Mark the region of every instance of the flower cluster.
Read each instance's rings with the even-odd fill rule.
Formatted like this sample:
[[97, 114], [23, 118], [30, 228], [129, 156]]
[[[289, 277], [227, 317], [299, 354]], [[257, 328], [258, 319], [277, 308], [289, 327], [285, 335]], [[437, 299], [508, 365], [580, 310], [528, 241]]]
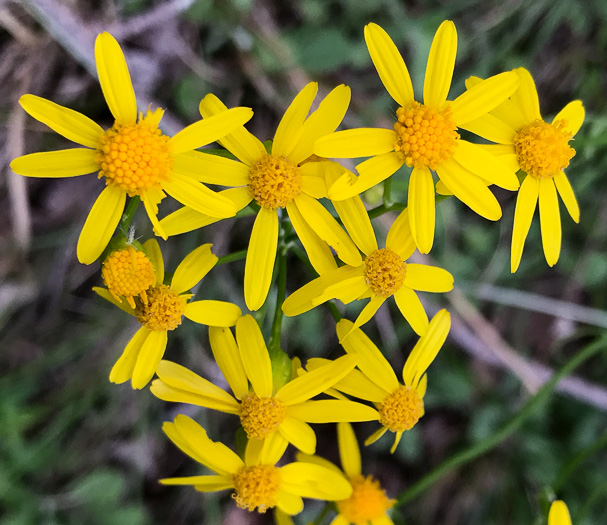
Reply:
[[[427, 255], [434, 243], [436, 195], [453, 195], [486, 220], [497, 221], [503, 213], [491, 185], [518, 192], [512, 237], [511, 270], [516, 272], [538, 200], [544, 254], [550, 267], [559, 259], [561, 236], [558, 193], [574, 221], [579, 221], [579, 207], [565, 171], [576, 152], [569, 143], [585, 120], [582, 102], [571, 102], [549, 123], [541, 118], [536, 88], [529, 72], [521, 68], [484, 79], [469, 77], [464, 92], [449, 101], [457, 47], [455, 24], [445, 20], [438, 29], [429, 52], [422, 97], [416, 98], [405, 62], [387, 33], [375, 23], [365, 26], [364, 36], [371, 59], [385, 88], [397, 104], [393, 129], [363, 128], [337, 131], [350, 104], [350, 87], [338, 85], [312, 109], [319, 87], [312, 81], [298, 93], [280, 120], [272, 140], [266, 144], [243, 127], [254, 113], [243, 107], [229, 109], [212, 93], [200, 101], [201, 119], [169, 138], [160, 129], [161, 109], [139, 113], [126, 62], [117, 40], [105, 32], [96, 39], [95, 54], [100, 85], [115, 122], [107, 131], [82, 114], [33, 95], [24, 95], [19, 103], [31, 116], [83, 147], [21, 156], [10, 164], [15, 173], [31, 177], [71, 177], [96, 172], [106, 185], [92, 207], [78, 240], [77, 257], [85, 265], [101, 259], [103, 284], [94, 291], [135, 318], [140, 326], [111, 370], [109, 380], [142, 389], [152, 381], [149, 391], [160, 400], [193, 405], [237, 416], [248, 442], [241, 456], [225, 444], [211, 440], [202, 426], [182, 413], [162, 426], [166, 436], [182, 451], [214, 473], [162, 479], [165, 485], [191, 485], [201, 492], [231, 490], [237, 506], [260, 513], [275, 507], [277, 522], [286, 523], [303, 509], [303, 497], [335, 502], [335, 525], [390, 524], [389, 511], [395, 504], [373, 475], [364, 475], [358, 442], [351, 423], [376, 420], [382, 426], [364, 441], [369, 446], [389, 431], [395, 434], [391, 452], [423, 416], [429, 368], [446, 341], [451, 325], [450, 313], [442, 309], [429, 318], [418, 292], [447, 293], [453, 288], [453, 276], [445, 269], [410, 261], [416, 250]], [[163, 239], [198, 229], [248, 209], [256, 214], [244, 263], [243, 303], [254, 314], [267, 302], [275, 274], [286, 280], [286, 253], [299, 242], [316, 275], [286, 298], [279, 285], [271, 339], [266, 342], [258, 319], [229, 301], [193, 298], [192, 290], [219, 262], [209, 243], [194, 249], [166, 279], [162, 252], [155, 238], [140, 244], [126, 233], [137, 202], [142, 201], [155, 233]], [[282, 314], [294, 317], [333, 300], [346, 304], [369, 300], [354, 321], [342, 318], [333, 304], [341, 358], [311, 358], [304, 364], [280, 348]], [[232, 393], [176, 362], [163, 360], [169, 333], [180, 327], [183, 317], [208, 327], [209, 348]], [[391, 296], [417, 338], [406, 359], [401, 382], [383, 353], [361, 329]], [[404, 165], [410, 170], [407, 200], [380, 243], [360, 194], [394, 175]], [[316, 455], [317, 437], [311, 424], [336, 423], [342, 469]], [[549, 525], [571, 523], [564, 503], [555, 502], [550, 513]], [[159, 220], [157, 206], [167, 194], [184, 206]], [[353, 173], [333, 159], [365, 157]], [[221, 156], [197, 149], [216, 141], [227, 151]], [[462, 139], [462, 129], [493, 143], [484, 144]], [[286, 452], [291, 444], [299, 451], [294, 462]]]

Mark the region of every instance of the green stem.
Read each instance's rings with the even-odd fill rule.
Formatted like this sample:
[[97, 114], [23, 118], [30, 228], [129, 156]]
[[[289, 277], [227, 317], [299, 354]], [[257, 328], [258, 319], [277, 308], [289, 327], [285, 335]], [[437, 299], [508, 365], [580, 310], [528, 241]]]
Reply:
[[560, 471], [556, 481], [552, 487], [555, 493], [558, 493], [561, 488], [572, 473], [587, 459], [606, 446], [607, 446], [607, 432], [606, 430], [599, 439], [591, 445], [583, 449], [573, 456], [568, 462]]
[[276, 303], [270, 338], [269, 337], [268, 347], [271, 358], [272, 357], [282, 352], [281, 347], [281, 335], [283, 315], [282, 309], [282, 305], [285, 299], [286, 291], [286, 250], [283, 244], [280, 242], [277, 255], [278, 260], [277, 293]]
[[392, 177], [388, 177], [384, 182], [383, 203], [383, 205], [389, 208], [393, 203], [391, 197]]
[[134, 196], [129, 199], [127, 206], [120, 220], [118, 228], [124, 235], [128, 237], [128, 230], [131, 222], [140, 202], [140, 196]]
[[311, 525], [321, 525], [327, 515], [328, 515], [332, 508], [332, 505], [328, 502], [326, 502], [325, 505], [319, 514], [310, 524]]
[[248, 249], [245, 249], [238, 251], [219, 258], [217, 264], [223, 264], [245, 259], [247, 254]]
[[394, 211], [401, 212], [406, 208], [406, 204], [400, 203], [394, 203], [390, 205], [383, 204], [372, 209], [368, 213], [371, 220], [382, 215], [389, 212]]
[[607, 480], [595, 487], [590, 496], [585, 502], [581, 509], [573, 517], [573, 523], [582, 523], [587, 522], [587, 516], [589, 515], [592, 508], [597, 501], [604, 501], [604, 496], [607, 492]]
[[561, 379], [569, 374], [581, 364], [599, 352], [607, 349], [607, 337], [604, 336], [578, 353], [547, 381], [534, 396], [530, 398], [521, 410], [504, 426], [497, 432], [467, 449], [460, 452], [448, 459], [413, 485], [398, 498], [397, 506], [400, 506], [414, 499], [440, 479], [460, 467], [468, 463], [497, 446], [519, 429], [525, 421], [544, 405]]

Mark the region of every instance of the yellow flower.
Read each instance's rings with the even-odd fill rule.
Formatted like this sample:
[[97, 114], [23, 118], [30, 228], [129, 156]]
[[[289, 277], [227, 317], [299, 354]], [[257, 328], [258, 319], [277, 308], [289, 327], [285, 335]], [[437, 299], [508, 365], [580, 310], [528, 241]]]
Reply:
[[[543, 120], [540, 113], [538, 96], [535, 84], [529, 72], [523, 68], [518, 68], [521, 79], [520, 87], [510, 98], [485, 116], [469, 123], [464, 127], [481, 136], [499, 144], [483, 146], [486, 150], [493, 153], [515, 170], [523, 170], [526, 174], [518, 194], [515, 211], [511, 250], [511, 273], [515, 272], [519, 266], [524, 245], [538, 201], [543, 249], [547, 263], [552, 266], [558, 261], [561, 247], [561, 225], [557, 190], [569, 214], [575, 222], [579, 222], [579, 207], [570, 183], [564, 171], [576, 151], [568, 144], [579, 130], [586, 115], [581, 101], [577, 100], [568, 103], [549, 124]], [[473, 89], [481, 80], [473, 77], [466, 82]]]
[[316, 447], [316, 435], [308, 423], [322, 423], [342, 421], [368, 421], [376, 418], [376, 412], [368, 406], [347, 400], [323, 400], [311, 401], [310, 399], [328, 389], [352, 371], [357, 361], [356, 356], [344, 356], [320, 369], [295, 378], [277, 389], [272, 373], [272, 364], [259, 327], [252, 316], [248, 315], [240, 318], [236, 324], [236, 341], [229, 329], [210, 327], [209, 334], [212, 351], [219, 366], [232, 390], [234, 397], [212, 383], [180, 365], [167, 361], [161, 361], [157, 369], [159, 379], [152, 381], [151, 392], [164, 401], [188, 403], [238, 415], [249, 439], [262, 440], [277, 434], [276, 440], [289, 442], [308, 454], [313, 454]]
[[211, 251], [211, 244], [206, 244], [199, 247], [186, 256], [176, 269], [170, 284], [164, 284], [164, 264], [158, 243], [154, 238], [145, 242], [144, 247], [155, 270], [155, 283], [135, 300], [135, 308], [115, 298], [116, 292], [97, 287], [92, 290], [136, 318], [142, 326], [134, 335], [111, 371], [109, 378], [111, 382], [120, 384], [130, 379], [133, 389], [143, 388], [153, 376], [166, 348], [169, 331], [176, 329], [181, 323], [183, 316], [193, 321], [204, 325], [226, 327], [235, 325], [241, 314], [240, 308], [232, 303], [213, 300], [204, 300], [189, 302], [192, 296], [189, 292], [215, 265], [218, 259]]
[[365, 26], [365, 38], [370, 55], [382, 82], [390, 95], [399, 104], [394, 129], [375, 129], [369, 128], [341, 131], [320, 139], [314, 147], [314, 153], [323, 157], [352, 158], [373, 156], [357, 166], [358, 179], [346, 174], [329, 188], [328, 195], [332, 200], [345, 199], [368, 189], [389, 177], [405, 164], [413, 169], [409, 183], [408, 206], [411, 219], [411, 228], [416, 245], [421, 253], [428, 253], [433, 245], [435, 222], [435, 187], [431, 171], [435, 171], [439, 178], [452, 193], [477, 213], [490, 220], [501, 218], [501, 207], [487, 187], [487, 183], [515, 191], [519, 185], [515, 173], [476, 145], [460, 138], [456, 128], [487, 113], [514, 92], [519, 82], [517, 73], [508, 72], [492, 77], [451, 101], [447, 101], [453, 73], [457, 44], [457, 34], [453, 22], [445, 21], [440, 26], [433, 40], [426, 69], [422, 104], [415, 100], [409, 72], [397, 48], [386, 32], [375, 23]]
[[78, 240], [77, 253], [80, 262], [90, 264], [98, 258], [110, 240], [121, 217], [127, 195], [141, 197], [148, 215], [158, 234], [166, 238], [157, 220], [157, 205], [165, 195], [165, 191], [183, 204], [215, 217], [232, 217], [237, 211], [232, 201], [207, 189], [193, 174], [183, 172], [179, 167], [181, 158], [189, 151], [215, 141], [250, 119], [253, 112], [248, 108], [234, 108], [216, 118], [196, 122], [170, 138], [162, 133], [158, 127], [164, 110], [149, 111], [137, 120], [137, 104], [125, 58], [117, 41], [109, 33], [101, 33], [96, 39], [95, 54], [99, 79], [104, 96], [115, 119], [114, 125], [106, 131], [86, 116], [42, 98], [29, 94], [21, 97], [20, 103], [26, 112], [58, 133], [85, 147], [26, 155], [13, 160], [11, 167], [13, 171], [24, 176], [53, 178], [77, 176], [99, 171], [99, 178], [105, 177], [106, 186], [93, 205]]
[[333, 501], [347, 498], [351, 493], [352, 489], [349, 483], [339, 474], [323, 466], [302, 462], [293, 462], [279, 467], [275, 466], [283, 454], [287, 445], [286, 441], [272, 438], [263, 441], [251, 440], [247, 444], [244, 460], [222, 443], [212, 441], [201, 426], [188, 417], [180, 414], [175, 418], [174, 423], [164, 422], [163, 429], [167, 435], [183, 452], [213, 471], [216, 475], [205, 475], [163, 479], [159, 482], [168, 485], [193, 485], [197, 491], [212, 492], [220, 490], [234, 489], [233, 497], [239, 507], [264, 513], [267, 509], [276, 507], [286, 514], [293, 515], [303, 511], [302, 497]]
[[571, 520], [569, 512], [567, 507], [565, 503], [561, 500], [557, 500], [552, 503], [550, 509], [548, 519], [548, 525], [571, 525]]
[[397, 501], [388, 497], [378, 481], [372, 476], [362, 476], [360, 450], [352, 426], [347, 423], [338, 423], [338, 439], [339, 451], [343, 472], [332, 463], [317, 456], [306, 456], [298, 453], [298, 460], [307, 461], [324, 466], [342, 474], [348, 481], [352, 487], [352, 493], [349, 498], [336, 502], [338, 514], [329, 525], [394, 525], [387, 513]]
[[[423, 398], [426, 392], [427, 380], [426, 371], [440, 350], [446, 339], [451, 325], [450, 314], [445, 310], [440, 310], [430, 322], [427, 332], [416, 343], [405, 363], [402, 374], [403, 384], [399, 382], [391, 366], [374, 343], [359, 329], [354, 329], [350, 321], [343, 319], [337, 324], [337, 334], [346, 353], [359, 356], [358, 367], [332, 387], [339, 392], [373, 402], [378, 410], [376, 418], [383, 426], [365, 441], [366, 446], [379, 439], [388, 430], [395, 433], [395, 440], [390, 452], [394, 452], [404, 432], [412, 428], [424, 414]], [[308, 369], [314, 370], [325, 366], [323, 359], [312, 359], [308, 361]], [[348, 338], [343, 337], [349, 333]]]
[[[349, 237], [317, 199], [327, 196], [323, 170], [327, 163], [306, 162], [312, 154], [312, 146], [318, 138], [334, 131], [342, 120], [350, 101], [350, 89], [342, 84], [331, 91], [321, 102], [317, 110], [307, 116], [319, 88], [314, 81], [303, 88], [286, 111], [279, 124], [269, 154], [262, 142], [242, 127], [223, 138], [220, 143], [237, 157], [238, 161], [200, 153], [188, 156], [188, 164], [182, 164], [182, 168], [196, 174], [202, 182], [234, 187], [225, 192], [241, 209], [254, 199], [260, 207], [254, 223], [245, 263], [244, 294], [246, 305], [252, 311], [258, 310], [264, 303], [270, 287], [276, 256], [281, 209], [285, 209], [305, 249], [315, 264], [335, 265], [329, 246], [334, 248], [340, 260], [353, 265], [360, 264], [360, 254]], [[209, 223], [209, 217], [186, 208], [178, 211], [161, 221], [162, 226], [169, 235], [175, 235]], [[225, 105], [216, 96], [208, 95], [200, 103], [200, 112], [205, 119], [227, 110]]]
[[[352, 326], [352, 329], [358, 328], [370, 320], [387, 298], [393, 296], [400, 311], [418, 335], [424, 335], [428, 326], [428, 317], [415, 291], [438, 292], [447, 292], [453, 288], [453, 276], [448, 272], [441, 268], [405, 262], [415, 250], [411, 234], [409, 221], [410, 215], [406, 208], [395, 221], [388, 232], [385, 248], [379, 249], [372, 228], [360, 227], [359, 232], [368, 232], [357, 239], [357, 243], [366, 256], [360, 265], [345, 265], [322, 275], [291, 294], [283, 304], [283, 312], [288, 316], [299, 315], [331, 299], [338, 299], [346, 305], [355, 300], [371, 297], [369, 303], [365, 306]], [[360, 223], [364, 224], [368, 217], [363, 207], [363, 213], [359, 215]], [[359, 213], [355, 211], [351, 214], [350, 221], [355, 222], [354, 217]], [[341, 331], [340, 341], [349, 333]]]

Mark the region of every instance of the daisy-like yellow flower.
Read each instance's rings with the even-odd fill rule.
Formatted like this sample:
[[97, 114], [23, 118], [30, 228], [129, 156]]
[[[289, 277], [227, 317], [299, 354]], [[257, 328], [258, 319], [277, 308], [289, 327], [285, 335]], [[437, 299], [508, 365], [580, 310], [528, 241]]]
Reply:
[[[322, 275], [293, 293], [284, 301], [282, 309], [286, 316], [299, 315], [331, 299], [338, 299], [345, 304], [356, 300], [370, 297], [370, 301], [363, 309], [352, 326], [352, 329], [358, 328], [370, 320], [378, 309], [392, 295], [401, 313], [417, 334], [423, 335], [428, 327], [428, 317], [415, 291], [436, 292], [447, 292], [453, 288], [453, 276], [448, 272], [441, 268], [406, 262], [415, 250], [410, 228], [410, 215], [406, 208], [394, 222], [387, 235], [385, 248], [379, 249], [372, 230], [356, 241], [366, 256], [362, 263], [355, 266], [345, 265]], [[364, 216], [368, 217], [363, 207], [363, 213], [360, 217], [360, 222], [364, 224]], [[340, 340], [348, 333], [341, 331]], [[361, 228], [359, 232], [370, 231], [366, 228]]]
[[549, 512], [548, 521], [548, 525], [572, 525], [570, 514], [568, 510], [567, 505], [561, 500], [557, 500], [552, 503]]
[[[334, 263], [329, 246], [333, 248], [341, 260], [352, 265], [360, 264], [361, 256], [352, 241], [332, 216], [317, 199], [327, 196], [323, 169], [327, 163], [305, 162], [312, 156], [312, 146], [318, 138], [333, 132], [342, 120], [350, 101], [350, 89], [343, 84], [332, 90], [321, 102], [317, 110], [308, 115], [319, 88], [313, 81], [303, 88], [286, 111], [279, 124], [269, 154], [261, 141], [242, 127], [223, 138], [220, 143], [236, 157], [238, 161], [200, 153], [188, 157], [188, 169], [203, 182], [235, 187], [225, 191], [240, 209], [254, 199], [260, 208], [254, 223], [245, 263], [244, 294], [246, 305], [252, 311], [259, 309], [265, 301], [270, 287], [276, 256], [281, 210], [285, 209], [297, 234], [315, 267], [320, 268]], [[184, 209], [166, 217], [160, 224], [169, 235], [182, 233], [207, 222], [208, 218], [195, 211]], [[215, 95], [207, 95], [200, 104], [200, 112], [206, 120], [226, 111], [226, 107]]]
[[249, 439], [263, 440], [278, 433], [277, 440], [289, 442], [308, 454], [313, 454], [316, 447], [316, 435], [308, 423], [322, 423], [344, 421], [367, 421], [376, 419], [376, 413], [371, 407], [347, 400], [334, 399], [311, 401], [312, 398], [325, 391], [352, 371], [358, 360], [356, 356], [344, 356], [319, 369], [296, 378], [277, 388], [273, 377], [271, 360], [260, 329], [253, 317], [249, 315], [240, 318], [236, 324], [236, 341], [228, 328], [209, 327], [209, 336], [214, 356], [235, 397], [184, 367], [168, 361], [161, 361], [157, 369], [158, 379], [153, 381], [151, 391], [155, 396], [166, 401], [188, 403], [238, 415]]
[[352, 487], [352, 493], [349, 498], [335, 502], [339, 514], [332, 520], [330, 525], [394, 525], [387, 513], [395, 504], [396, 500], [388, 498], [385, 491], [381, 487], [380, 482], [370, 475], [362, 476], [360, 449], [354, 432], [350, 423], [337, 423], [339, 452], [343, 471], [330, 462], [317, 456], [306, 456], [298, 453], [298, 460], [307, 461], [324, 466], [338, 472], [346, 478]]
[[[518, 68], [521, 79], [520, 87], [510, 98], [485, 116], [468, 123], [465, 128], [497, 144], [483, 147], [516, 170], [521, 170], [526, 173], [518, 194], [515, 211], [511, 250], [511, 273], [516, 272], [520, 263], [524, 245], [538, 201], [543, 249], [547, 263], [552, 266], [558, 261], [561, 247], [561, 224], [557, 191], [563, 201], [570, 216], [575, 222], [579, 222], [580, 210], [571, 185], [564, 171], [575, 153], [569, 142], [579, 130], [585, 118], [585, 112], [582, 102], [578, 100], [568, 103], [554, 118], [550, 124], [541, 118], [537, 89], [532, 77], [526, 69]], [[482, 81], [473, 77], [466, 82], [472, 90]]]
[[157, 220], [158, 204], [167, 193], [183, 204], [215, 217], [232, 217], [237, 211], [231, 200], [210, 190], [200, 183], [196, 176], [180, 169], [180, 160], [189, 151], [215, 141], [249, 120], [253, 116], [250, 108], [235, 108], [215, 118], [196, 122], [170, 138], [160, 131], [159, 124], [164, 112], [160, 109], [137, 115], [137, 104], [125, 57], [117, 41], [109, 33], [101, 33], [96, 39], [95, 56], [99, 79], [104, 96], [115, 121], [111, 129], [105, 130], [86, 116], [42, 98], [30, 94], [22, 96], [19, 102], [26, 112], [58, 133], [85, 147], [25, 155], [12, 161], [11, 166], [14, 172], [25, 176], [54, 178], [77, 176], [99, 171], [99, 177], [105, 177], [106, 186], [95, 202], [86, 220], [78, 240], [77, 253], [80, 262], [90, 264], [98, 258], [110, 240], [123, 212], [126, 196], [139, 196], [157, 233], [166, 238]]
[[303, 510], [302, 497], [332, 501], [341, 500], [350, 496], [352, 488], [343, 476], [325, 467], [305, 462], [293, 462], [279, 467], [275, 466], [284, 453], [287, 443], [283, 440], [271, 438], [263, 441], [251, 440], [247, 444], [244, 460], [222, 443], [212, 441], [203, 428], [187, 416], [179, 414], [172, 423], [166, 422], [163, 426], [163, 430], [176, 446], [188, 455], [214, 472], [216, 474], [164, 479], [159, 481], [166, 485], [193, 485], [197, 491], [206, 492], [234, 489], [232, 496], [239, 508], [262, 513], [275, 506], [287, 515], [297, 514]]
[[[177, 268], [169, 284], [164, 284], [164, 263], [158, 243], [155, 239], [150, 239], [143, 246], [154, 269], [155, 280], [150, 287], [134, 299], [135, 307], [120, 300], [118, 288], [92, 288], [96, 293], [136, 318], [142, 326], [134, 335], [111, 370], [109, 378], [111, 382], [119, 384], [131, 380], [131, 384], [134, 389], [141, 389], [151, 380], [165, 351], [168, 338], [168, 332], [174, 330], [181, 324], [183, 316], [195, 322], [206, 325], [226, 327], [235, 325], [241, 314], [240, 308], [236, 305], [224, 301], [204, 300], [189, 302], [192, 296], [189, 292], [215, 265], [219, 259], [211, 252], [211, 244], [206, 244], [199, 247], [186, 256]], [[118, 278], [110, 283], [111, 287], [115, 282], [126, 283], [129, 274], [117, 266], [108, 271], [118, 273]], [[150, 271], [146, 266], [144, 272], [146, 279]]]
[[347, 174], [329, 188], [328, 195], [332, 200], [345, 199], [368, 189], [389, 177], [405, 164], [413, 169], [409, 183], [408, 204], [414, 241], [421, 253], [428, 253], [433, 245], [435, 222], [435, 188], [432, 171], [436, 172], [439, 178], [452, 193], [477, 213], [491, 221], [501, 218], [501, 207], [487, 187], [487, 183], [515, 191], [520, 185], [514, 172], [476, 145], [461, 139], [457, 128], [487, 113], [514, 92], [519, 82], [518, 75], [510, 71], [490, 78], [451, 101], [447, 100], [453, 74], [457, 44], [457, 33], [452, 21], [444, 21], [438, 29], [431, 46], [424, 80], [423, 103], [416, 102], [408, 70], [397, 48], [386, 32], [375, 23], [365, 26], [365, 38], [370, 55], [382, 82], [390, 95], [398, 104], [394, 129], [375, 129], [369, 128], [341, 131], [318, 140], [313, 151], [319, 156], [341, 158], [372, 157], [357, 166], [359, 178], [353, 178]]
[[[426, 371], [440, 350], [445, 341], [451, 326], [450, 313], [441, 309], [430, 322], [427, 332], [418, 341], [407, 358], [402, 372], [403, 384], [399, 382], [391, 366], [377, 347], [360, 329], [354, 329], [350, 321], [343, 319], [337, 324], [337, 334], [346, 353], [359, 356], [357, 368], [334, 385], [334, 389], [345, 394], [373, 402], [378, 410], [376, 418], [383, 426], [365, 441], [366, 446], [379, 439], [388, 430], [395, 433], [395, 440], [390, 452], [394, 452], [404, 432], [412, 428], [424, 414], [423, 398], [426, 392], [427, 380]], [[308, 370], [325, 367], [323, 359], [313, 359], [308, 361]], [[348, 338], [343, 337], [349, 333]]]

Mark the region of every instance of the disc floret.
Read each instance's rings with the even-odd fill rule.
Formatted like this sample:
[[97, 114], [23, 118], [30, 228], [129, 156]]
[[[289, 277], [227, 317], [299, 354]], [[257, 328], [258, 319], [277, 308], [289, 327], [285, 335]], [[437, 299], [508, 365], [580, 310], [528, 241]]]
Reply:
[[302, 185], [302, 175], [299, 167], [283, 156], [264, 154], [256, 163], [251, 166], [249, 176], [249, 188], [254, 198], [261, 207], [272, 209], [283, 208], [300, 193]]
[[412, 429], [424, 413], [424, 404], [422, 398], [415, 389], [406, 385], [402, 385], [383, 400], [379, 408], [379, 422], [393, 432], [403, 432]]
[[353, 489], [352, 495], [347, 499], [336, 502], [341, 515], [347, 519], [349, 523], [356, 525], [366, 525], [374, 520], [381, 518], [396, 502], [396, 500], [388, 498], [385, 492], [381, 487], [380, 483], [371, 476], [364, 476], [359, 474], [348, 478], [351, 484]]
[[167, 285], [161, 284], [148, 289], [147, 293], [147, 301], [140, 298], [136, 298], [136, 303], [135, 314], [142, 325], [152, 331], [172, 331], [180, 325], [185, 308], [185, 301]]
[[443, 162], [453, 157], [460, 135], [456, 132], [457, 127], [451, 116], [451, 110], [449, 106], [440, 111], [414, 101], [406, 106], [398, 108], [396, 112], [397, 122], [393, 125], [397, 136], [394, 149], [399, 155], [402, 161], [409, 167], [427, 167], [434, 170]]
[[364, 276], [366, 282], [376, 296], [389, 297], [399, 290], [403, 285], [406, 275], [406, 263], [395, 252], [388, 248], [382, 248], [374, 251], [365, 258], [364, 263]]
[[272, 397], [262, 398], [258, 397], [255, 393], [251, 393], [242, 399], [239, 412], [241, 423], [249, 438], [263, 439], [277, 430], [279, 425], [283, 422], [286, 416], [286, 407], [278, 400]]
[[256, 466], [247, 466], [243, 467], [233, 475], [233, 484], [236, 491], [232, 496], [235, 500], [238, 507], [252, 511], [256, 509], [261, 513], [265, 513], [267, 509], [272, 508], [276, 505], [276, 495], [280, 488], [281, 478], [279, 468], [272, 465], [258, 465]]

